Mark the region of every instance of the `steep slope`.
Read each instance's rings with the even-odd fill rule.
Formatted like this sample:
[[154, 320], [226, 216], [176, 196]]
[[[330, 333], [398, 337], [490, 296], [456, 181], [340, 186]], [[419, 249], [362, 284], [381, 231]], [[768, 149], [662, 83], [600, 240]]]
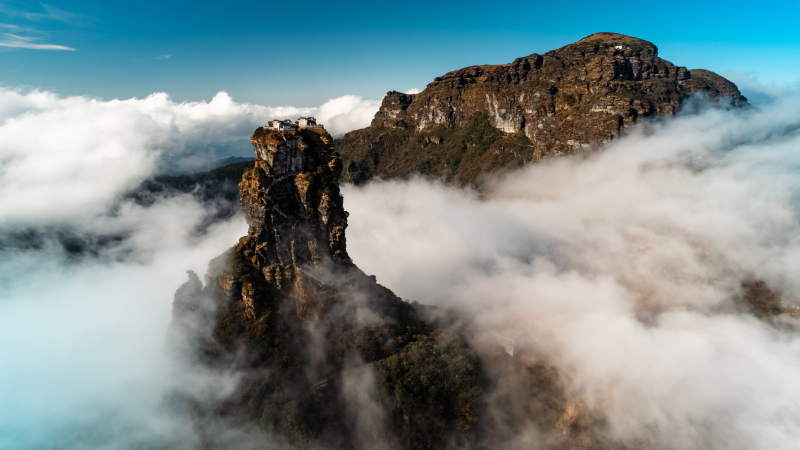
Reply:
[[[177, 291], [173, 308], [173, 334], [203, 367], [236, 372], [241, 378], [233, 393], [218, 401], [188, 402], [209, 447], [234, 445], [217, 437], [211, 424], [225, 423], [224, 429], [261, 429], [261, 439], [273, 435], [286, 444], [313, 443], [331, 448], [368, 447], [372, 439], [401, 448], [442, 446], [445, 440], [468, 434], [474, 426], [482, 375], [478, 361], [461, 338], [434, 329], [423, 320], [415, 307], [399, 298], [357, 268], [347, 254], [344, 230], [348, 224], [338, 186], [341, 161], [333, 150], [332, 139], [324, 130], [303, 129], [297, 132], [282, 132], [261, 128], [252, 136], [257, 158], [253, 168], [245, 172], [239, 187], [240, 202], [250, 230], [233, 248], [211, 262], [203, 284], [195, 274]], [[367, 386], [352, 385], [363, 378]]]
[[376, 176], [403, 177], [416, 172], [444, 177], [466, 183], [473, 183], [481, 173], [507, 167], [516, 167], [549, 155], [591, 150], [620, 136], [630, 126], [646, 118], [676, 114], [687, 97], [702, 92], [722, 105], [742, 106], [748, 103], [733, 83], [707, 69], [687, 70], [659, 57], [657, 47], [648, 41], [613, 33], [597, 33], [559, 49], [515, 59], [511, 64], [473, 66], [451, 72], [436, 78], [419, 94], [387, 93], [370, 127], [348, 133], [335, 143], [346, 169], [342, 180], [359, 183]]

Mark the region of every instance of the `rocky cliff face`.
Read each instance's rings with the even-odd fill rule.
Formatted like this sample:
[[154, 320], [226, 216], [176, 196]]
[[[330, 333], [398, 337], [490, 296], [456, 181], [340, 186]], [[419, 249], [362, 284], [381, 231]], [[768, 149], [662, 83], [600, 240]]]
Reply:
[[[192, 272], [187, 283], [177, 290], [173, 307], [173, 336], [178, 336], [195, 363], [209, 369], [238, 373], [239, 381], [232, 394], [218, 400], [186, 400], [207, 448], [235, 445], [314, 445], [329, 448], [373, 448], [376, 441], [399, 448], [440, 447], [445, 440], [465, 436], [474, 428], [481, 368], [468, 346], [456, 336], [438, 331], [420, 318], [418, 309], [402, 300], [358, 269], [347, 255], [345, 235], [347, 220], [338, 186], [342, 165], [325, 130], [305, 129], [295, 132], [280, 132], [260, 127], [251, 138], [257, 157], [253, 168], [245, 172], [239, 185], [241, 207], [250, 228], [234, 247], [210, 262], [204, 285]], [[231, 430], [250, 430], [245, 438], [232, 438]], [[430, 366], [408, 363], [426, 358], [434, 358]], [[437, 395], [418, 395], [433, 388]]]
[[338, 178], [342, 168], [341, 161], [333, 150], [332, 138], [323, 130], [304, 129], [296, 133], [286, 133], [259, 127], [252, 138], [257, 157], [254, 170], [246, 172], [239, 187], [242, 210], [249, 225], [248, 242], [258, 242], [258, 246], [246, 249], [252, 252], [251, 260], [261, 267], [280, 265], [300, 266], [331, 261], [343, 266], [352, 265], [347, 255], [344, 231], [347, 221], [338, 187]]
[[[657, 47], [648, 41], [613, 33], [598, 33], [556, 50], [519, 58], [509, 64], [473, 66], [451, 72], [436, 78], [419, 94], [388, 93], [369, 128], [348, 133], [336, 146], [345, 159], [347, 181], [360, 182], [374, 175], [403, 176], [416, 171], [472, 182], [476, 173], [537, 160], [548, 154], [561, 154], [593, 149], [618, 137], [630, 126], [648, 117], [671, 116], [680, 110], [682, 104], [688, 97], [701, 92], [722, 105], [742, 106], [748, 103], [733, 83], [710, 71], [677, 66], [659, 57]], [[459, 136], [455, 129], [467, 127], [479, 115], [484, 115], [490, 126], [502, 133], [492, 140], [496, 145], [470, 141], [467, 136]], [[442, 152], [440, 143], [449, 137], [455, 147]], [[397, 158], [406, 158], [405, 167], [395, 167]], [[475, 169], [474, 164], [484, 164], [483, 169]], [[389, 128], [403, 132], [388, 132]]]

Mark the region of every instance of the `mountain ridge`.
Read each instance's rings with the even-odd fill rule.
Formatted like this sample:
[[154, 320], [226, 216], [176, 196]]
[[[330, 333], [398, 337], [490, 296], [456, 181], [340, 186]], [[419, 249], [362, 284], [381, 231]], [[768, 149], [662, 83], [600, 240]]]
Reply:
[[[626, 133], [631, 126], [649, 118], [668, 117], [679, 112], [684, 101], [700, 92], [722, 107], [744, 107], [749, 104], [734, 83], [711, 71], [677, 66], [659, 57], [656, 44], [637, 38], [603, 31], [541, 55], [534, 53], [502, 65], [477, 65], [455, 70], [436, 78], [419, 94], [388, 92], [369, 127], [347, 133], [335, 143], [344, 163], [343, 181], [359, 184], [375, 176], [394, 178], [417, 173], [442, 177], [452, 181], [474, 184], [481, 174], [509, 167], [518, 167], [550, 156], [595, 150]], [[480, 122], [480, 133], [475, 131], [476, 122]]]

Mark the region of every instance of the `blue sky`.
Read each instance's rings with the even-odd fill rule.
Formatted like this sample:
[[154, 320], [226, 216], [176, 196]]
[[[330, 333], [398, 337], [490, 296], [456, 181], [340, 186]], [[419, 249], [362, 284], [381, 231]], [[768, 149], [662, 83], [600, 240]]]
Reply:
[[[422, 88], [436, 76], [468, 65], [506, 63], [519, 56], [551, 50], [598, 31], [614, 31], [650, 40], [659, 46], [661, 56], [677, 64], [720, 72], [753, 72], [763, 83], [794, 84], [800, 79], [800, 34], [796, 23], [800, 13], [800, 2], [707, 1], [703, 2], [542, 2], [528, 1], [495, 3], [471, 1], [339, 2], [260, 2], [233, 0], [225, 2], [141, 1], [133, 2], [88, 0], [35, 2], [0, 1], [0, 81], [0, 85], [47, 89], [63, 95], [88, 95], [105, 99], [138, 97], [165, 91], [175, 100], [207, 100], [223, 89], [238, 101], [272, 105], [312, 106], [348, 93], [379, 100], [388, 90]], [[48, 49], [48, 45], [74, 49]]]

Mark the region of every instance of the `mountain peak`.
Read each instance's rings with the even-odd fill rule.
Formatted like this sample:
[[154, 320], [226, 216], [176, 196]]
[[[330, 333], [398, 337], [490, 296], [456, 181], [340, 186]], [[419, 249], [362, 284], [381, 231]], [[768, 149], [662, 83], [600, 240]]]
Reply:
[[569, 48], [604, 47], [613, 49], [624, 55], [637, 53], [650, 55], [656, 57], [658, 53], [658, 49], [656, 45], [649, 41], [634, 37], [617, 33], [607, 32], [599, 32], [588, 36], [561, 49]]
[[[470, 66], [436, 77], [420, 94], [412, 95], [390, 92], [373, 120], [370, 131], [361, 136], [358, 130], [347, 134], [338, 145], [346, 167], [345, 180], [357, 182], [368, 179], [375, 173], [386, 176], [403, 176], [416, 172], [473, 182], [480, 173], [536, 161], [548, 156], [593, 150], [623, 135], [634, 125], [649, 118], [676, 115], [686, 99], [698, 93], [723, 106], [742, 106], [748, 103], [734, 84], [718, 74], [702, 69], [690, 70], [659, 57], [656, 45], [645, 40], [617, 33], [599, 32], [555, 50], [518, 58], [508, 64]], [[479, 122], [486, 122], [485, 139], [474, 143], [475, 130], [466, 130]], [[387, 142], [383, 135], [386, 128], [408, 130], [393, 133], [392, 138], [404, 142]], [[403, 155], [401, 167], [394, 151]], [[437, 151], [426, 147], [434, 141]]]
[[644, 44], [655, 45], [650, 42], [639, 38], [618, 33], [608, 32], [598, 32], [583, 38], [575, 43], [594, 43], [617, 44]]

